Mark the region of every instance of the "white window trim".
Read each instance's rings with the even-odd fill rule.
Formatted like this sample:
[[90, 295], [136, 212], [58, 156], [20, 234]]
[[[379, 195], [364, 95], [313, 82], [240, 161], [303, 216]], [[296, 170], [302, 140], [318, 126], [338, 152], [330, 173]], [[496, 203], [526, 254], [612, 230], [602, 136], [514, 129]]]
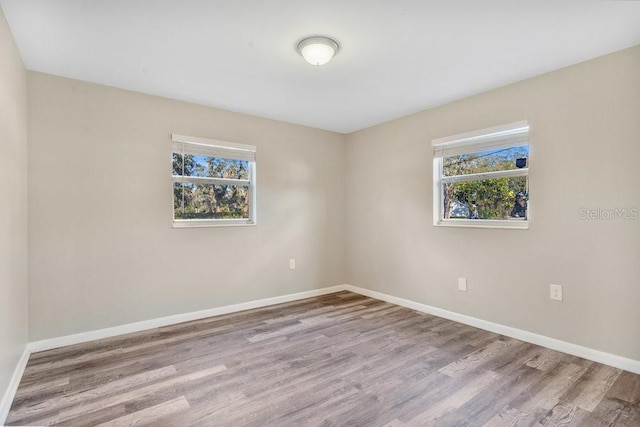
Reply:
[[469, 148], [478, 151], [489, 149], [514, 147], [526, 144], [529, 145], [530, 126], [527, 120], [508, 124], [432, 140], [433, 156], [433, 226], [473, 228], [511, 229], [528, 229], [531, 218], [531, 210], [529, 205], [527, 209], [527, 219], [490, 220], [482, 219], [443, 219], [444, 212], [442, 184], [449, 182], [461, 182], [482, 179], [528, 176], [529, 172], [528, 168], [503, 171], [487, 172], [451, 177], [443, 177], [443, 157], [452, 155], [468, 153]]
[[[225, 227], [234, 226], [255, 226], [257, 222], [256, 201], [256, 147], [252, 145], [241, 144], [204, 138], [172, 134], [172, 152], [178, 152], [249, 161], [249, 179], [245, 180], [237, 179], [198, 177], [185, 177], [181, 175], [172, 175], [172, 187], [177, 182], [184, 182], [205, 183], [217, 185], [249, 185], [249, 219], [177, 219], [173, 218], [173, 228]], [[174, 212], [172, 195], [172, 211]]]

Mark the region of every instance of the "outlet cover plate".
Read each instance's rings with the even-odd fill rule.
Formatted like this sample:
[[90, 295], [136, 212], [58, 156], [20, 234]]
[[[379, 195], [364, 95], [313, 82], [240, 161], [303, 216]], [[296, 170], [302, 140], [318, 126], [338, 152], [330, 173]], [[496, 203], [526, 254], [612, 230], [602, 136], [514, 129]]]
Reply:
[[551, 300], [562, 301], [563, 299], [563, 290], [561, 285], [554, 284], [550, 284], [550, 298]]

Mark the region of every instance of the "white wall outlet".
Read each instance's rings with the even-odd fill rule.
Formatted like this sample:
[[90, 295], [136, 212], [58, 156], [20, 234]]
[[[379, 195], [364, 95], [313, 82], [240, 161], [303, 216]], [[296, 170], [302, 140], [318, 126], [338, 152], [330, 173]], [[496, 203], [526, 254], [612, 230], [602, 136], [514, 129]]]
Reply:
[[467, 291], [467, 279], [465, 278], [458, 278], [458, 289], [461, 291]]
[[295, 258], [290, 258], [289, 263], [289, 268], [292, 270], [296, 268], [296, 263]]
[[560, 285], [554, 284], [550, 284], [550, 299], [553, 300], [562, 301], [563, 299], [563, 293], [562, 286]]

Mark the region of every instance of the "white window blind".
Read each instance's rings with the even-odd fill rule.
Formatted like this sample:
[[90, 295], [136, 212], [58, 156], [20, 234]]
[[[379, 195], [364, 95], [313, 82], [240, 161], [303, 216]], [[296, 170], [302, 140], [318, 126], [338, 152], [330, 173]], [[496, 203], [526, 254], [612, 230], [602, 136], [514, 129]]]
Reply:
[[529, 125], [527, 121], [522, 121], [496, 127], [433, 140], [432, 142], [433, 152], [433, 157], [438, 158], [461, 155], [469, 153], [495, 149], [507, 148], [520, 146], [528, 144], [529, 134]]
[[256, 161], [256, 146], [211, 140], [210, 139], [172, 134], [173, 147], [173, 151], [177, 153], [193, 155], [204, 155], [206, 156], [254, 162]]

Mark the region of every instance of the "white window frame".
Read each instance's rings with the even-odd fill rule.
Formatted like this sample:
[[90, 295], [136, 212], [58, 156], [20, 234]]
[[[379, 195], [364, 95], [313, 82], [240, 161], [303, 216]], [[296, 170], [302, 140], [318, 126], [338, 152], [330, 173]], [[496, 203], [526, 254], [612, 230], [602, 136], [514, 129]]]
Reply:
[[433, 156], [433, 226], [518, 229], [528, 229], [531, 217], [530, 205], [527, 206], [527, 219], [500, 220], [480, 219], [444, 219], [444, 203], [443, 184], [450, 182], [459, 182], [499, 178], [529, 176], [529, 168], [479, 173], [447, 177], [443, 176], [443, 157], [465, 154], [496, 148], [506, 148], [529, 145], [530, 126], [527, 120], [513, 123], [432, 140]]
[[[189, 177], [181, 175], [172, 175], [172, 198], [173, 228], [211, 227], [228, 226], [252, 226], [257, 224], [256, 205], [256, 146], [248, 145], [210, 139], [176, 134], [172, 134], [172, 153], [190, 154], [248, 161], [248, 180], [237, 179], [198, 177]], [[219, 185], [247, 185], [249, 189], [248, 201], [249, 205], [248, 219], [176, 219], [173, 204], [173, 185], [184, 182]]]

